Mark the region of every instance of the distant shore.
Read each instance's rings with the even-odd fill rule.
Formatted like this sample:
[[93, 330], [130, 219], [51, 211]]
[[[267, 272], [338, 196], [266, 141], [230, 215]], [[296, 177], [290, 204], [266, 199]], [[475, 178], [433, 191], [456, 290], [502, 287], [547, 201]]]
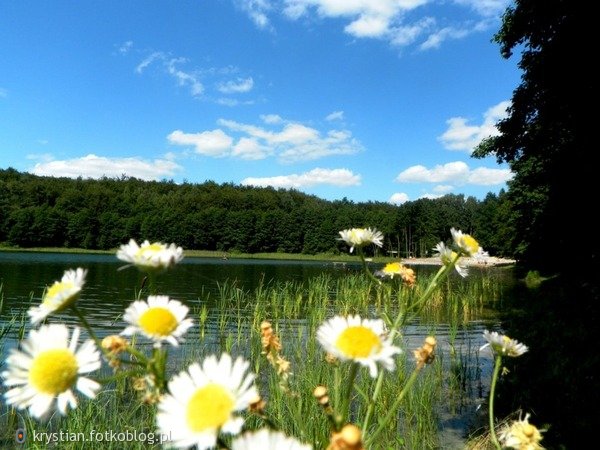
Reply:
[[[210, 258], [217, 258], [225, 260], [232, 259], [269, 259], [299, 261], [319, 261], [339, 263], [347, 263], [360, 262], [355, 254], [344, 253], [340, 254], [320, 254], [314, 255], [287, 253], [259, 253], [251, 254], [219, 251], [197, 250], [184, 250], [185, 257]], [[116, 254], [116, 249], [112, 250], [96, 250], [73, 248], [30, 248], [0, 247], [0, 252], [31, 252], [54, 253], [93, 254]], [[512, 265], [517, 262], [512, 259], [493, 257], [489, 257], [484, 260], [476, 260], [473, 258], [462, 258], [462, 263], [468, 266], [486, 267]], [[437, 257], [427, 257], [425, 258], [400, 258], [401, 262], [406, 265], [441, 265], [441, 260]], [[373, 258], [367, 258], [368, 262], [383, 263], [398, 261], [398, 258], [387, 256], [378, 256]]]
[[[466, 258], [461, 258], [461, 263], [467, 266], [487, 267], [496, 266], [504, 266], [516, 264], [516, 260], [512, 259], [495, 257], [488, 257], [484, 259]], [[429, 257], [427, 258], [407, 258], [401, 261], [406, 265], [441, 265], [441, 260], [437, 257]]]

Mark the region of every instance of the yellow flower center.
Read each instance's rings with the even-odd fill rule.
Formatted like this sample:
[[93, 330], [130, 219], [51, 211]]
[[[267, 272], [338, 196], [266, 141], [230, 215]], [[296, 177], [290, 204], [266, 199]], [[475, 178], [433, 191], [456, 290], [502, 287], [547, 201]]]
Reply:
[[55, 349], [42, 352], [34, 359], [29, 372], [29, 381], [34, 388], [38, 391], [47, 394], [56, 395], [61, 393], [73, 386], [77, 378], [78, 368], [78, 364], [76, 359], [72, 352], [67, 349]]
[[400, 263], [394, 262], [396, 263], [389, 263], [383, 268], [384, 273], [392, 275], [395, 274], [400, 274], [403, 268], [403, 267]]
[[158, 243], [152, 243], [152, 244], [141, 247], [139, 249], [136, 254], [136, 256], [141, 257], [148, 257], [160, 252], [164, 249], [162, 244]]
[[207, 429], [222, 427], [229, 419], [234, 407], [234, 400], [231, 394], [221, 385], [214, 383], [209, 383], [195, 392], [188, 403], [186, 413], [186, 418], [188, 426], [193, 432], [200, 432]]
[[45, 304], [49, 304], [53, 302], [55, 298], [65, 292], [68, 292], [74, 289], [75, 286], [73, 282], [69, 281], [65, 282], [55, 282], [51, 287], [47, 289], [43, 302]]
[[178, 323], [177, 319], [171, 311], [162, 307], [152, 307], [142, 314], [139, 320], [139, 324], [143, 331], [150, 335], [169, 336], [177, 327]]
[[471, 254], [476, 254], [479, 249], [479, 243], [471, 236], [467, 234], [468, 235], [463, 235], [462, 240], [463, 247]]
[[350, 358], [356, 358], [367, 357], [375, 353], [379, 352], [382, 346], [380, 337], [369, 328], [361, 325], [359, 326], [352, 326], [345, 329], [339, 336], [336, 342], [336, 347], [345, 355]]
[[531, 439], [534, 435], [536, 431], [536, 427], [530, 424], [525, 424], [523, 427], [523, 433], [527, 438]]
[[363, 242], [364, 232], [365, 230], [360, 228], [356, 228], [351, 230], [350, 235], [350, 241], [355, 244], [357, 245], [362, 243]]

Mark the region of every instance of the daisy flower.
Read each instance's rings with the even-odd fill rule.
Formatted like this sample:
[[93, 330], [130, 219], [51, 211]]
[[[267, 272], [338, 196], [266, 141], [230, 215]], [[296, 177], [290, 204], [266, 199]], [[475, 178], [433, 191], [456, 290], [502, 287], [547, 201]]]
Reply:
[[170, 300], [168, 296], [149, 296], [147, 302], [139, 300], [132, 303], [125, 311], [123, 318], [130, 325], [120, 334], [129, 336], [139, 332], [154, 341], [156, 347], [160, 347], [161, 343], [165, 341], [177, 347], [181, 337], [193, 324], [192, 319], [185, 317], [190, 309], [177, 300]]
[[8, 370], [2, 373], [5, 386], [14, 387], [5, 393], [6, 402], [20, 409], [29, 408], [30, 414], [36, 418], [43, 418], [52, 408], [56, 399], [56, 409], [64, 416], [69, 405], [72, 409], [77, 406], [77, 401], [71, 389], [75, 388], [89, 398], [93, 398], [100, 387], [98, 383], [80, 375], [94, 371], [101, 367], [100, 354], [92, 340], [88, 340], [77, 349], [80, 328], [75, 328], [69, 342], [69, 330], [64, 324], [42, 325], [38, 330], [31, 330], [27, 338], [22, 345], [22, 350], [12, 349], [6, 361]]
[[163, 270], [169, 268], [179, 262], [183, 259], [183, 251], [181, 247], [176, 247], [173, 243], [168, 245], [156, 242], [151, 244], [147, 239], [139, 247], [135, 240], [131, 239], [128, 244], [121, 246], [117, 253], [117, 258], [136, 266], [141, 270], [146, 271], [150, 271]]
[[301, 443], [295, 439], [287, 436], [281, 432], [265, 429], [261, 429], [255, 432], [248, 432], [232, 441], [232, 450], [312, 450], [312, 446]]
[[416, 283], [416, 275], [414, 271], [398, 262], [395, 262], [386, 264], [380, 271], [375, 272], [375, 275], [382, 277], [388, 277], [392, 280], [396, 275], [402, 278], [402, 279], [407, 285], [412, 286]]
[[451, 228], [451, 234], [454, 242], [461, 254], [468, 256], [472, 256], [483, 253], [483, 249], [481, 248], [479, 244], [471, 235], [462, 233], [462, 231]]
[[78, 267], [76, 270], [68, 270], [64, 272], [61, 281], [55, 281], [53, 285], [46, 290], [41, 303], [39, 306], [30, 308], [28, 311], [32, 324], [36, 325], [52, 313], [61, 311], [74, 303], [79, 298], [80, 292], [85, 282], [86, 270]]
[[456, 259], [454, 267], [458, 274], [464, 278], [468, 275], [468, 269], [465, 265], [460, 262], [460, 258], [456, 260], [457, 253], [448, 247], [446, 247], [444, 243], [440, 241], [433, 250], [436, 250], [438, 254], [437, 256], [440, 257], [442, 264], [446, 266], [450, 265]]
[[485, 329], [483, 336], [487, 343], [480, 348], [480, 351], [489, 346], [495, 354], [503, 356], [518, 357], [528, 351], [528, 347], [521, 343], [505, 335], [501, 335], [496, 332], [490, 332]]
[[383, 234], [375, 229], [367, 228], [354, 228], [348, 229], [339, 232], [341, 238], [337, 238], [344, 241], [350, 246], [350, 253], [352, 253], [355, 247], [360, 247], [371, 244], [374, 244], [379, 247], [383, 247]]
[[187, 448], [194, 445], [200, 450], [208, 449], [215, 446], [219, 432], [231, 434], [239, 433], [244, 422], [242, 418], [235, 415], [235, 413], [246, 409], [259, 394], [253, 384], [254, 374], [246, 372], [250, 363], [239, 357], [234, 362], [229, 354], [223, 353], [219, 359], [214, 355], [207, 357], [202, 364], [194, 363], [186, 370], [173, 377], [168, 386], [170, 394], [165, 394], [158, 404], [157, 425], [160, 433], [170, 436], [170, 445], [179, 448]]
[[533, 425], [528, 422], [530, 414], [527, 414], [524, 420], [515, 421], [502, 430], [499, 435], [499, 439], [503, 445], [503, 447], [521, 450], [539, 450], [544, 448], [540, 444], [542, 437], [541, 432]]
[[380, 362], [389, 371], [394, 370], [395, 366], [393, 355], [400, 353], [400, 348], [393, 346], [391, 340], [387, 338], [384, 322], [380, 320], [361, 319], [358, 315], [345, 317], [335, 316], [324, 323], [317, 329], [317, 339], [328, 353], [341, 360], [351, 360], [369, 368], [370, 374], [373, 378], [377, 376], [377, 362]]

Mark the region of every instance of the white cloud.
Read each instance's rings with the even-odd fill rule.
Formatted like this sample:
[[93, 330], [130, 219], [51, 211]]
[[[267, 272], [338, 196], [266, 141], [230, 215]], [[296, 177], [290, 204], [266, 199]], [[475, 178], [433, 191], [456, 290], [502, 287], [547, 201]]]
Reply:
[[362, 16], [345, 27], [344, 29], [347, 33], [357, 37], [377, 37], [381, 36], [387, 32], [389, 27], [389, 19], [383, 16]]
[[[397, 176], [396, 181], [403, 183], [451, 183], [454, 185], [463, 185], [467, 184], [478, 185], [494, 185], [501, 184], [509, 180], [512, 176], [510, 169], [502, 169], [479, 167], [471, 170], [468, 165], [460, 160], [442, 165], [437, 165], [431, 169], [429, 169], [422, 165], [411, 166], [403, 171]], [[437, 193], [439, 193], [449, 186], [438, 187]]]
[[26, 159], [31, 160], [45, 162], [49, 162], [54, 160], [54, 156], [50, 153], [43, 153], [39, 154], [28, 154], [26, 155]]
[[153, 63], [158, 60], [162, 60], [166, 59], [164, 53], [160, 52], [153, 52], [148, 56], [140, 63], [136, 67], [135, 72], [140, 74], [149, 66]]
[[233, 148], [232, 151], [232, 156], [237, 157], [248, 160], [259, 160], [264, 159], [270, 155], [272, 151], [269, 147], [260, 144], [256, 139], [243, 137], [239, 139], [239, 140]]
[[119, 53], [124, 54], [128, 53], [133, 47], [133, 41], [129, 40], [120, 45], [118, 49]]
[[455, 3], [462, 6], [466, 6], [471, 8], [481, 15], [484, 16], [497, 16], [501, 15], [508, 5], [511, 3], [510, 0], [454, 0]]
[[187, 61], [183, 58], [174, 58], [167, 61], [166, 65], [167, 71], [171, 76], [175, 78], [179, 86], [188, 86], [193, 97], [199, 96], [203, 93], [204, 89], [202, 84], [194, 73], [184, 71], [177, 67], [177, 65]]
[[270, 29], [270, 22], [267, 15], [268, 11], [272, 8], [268, 0], [236, 0], [235, 2], [240, 9], [247, 13], [256, 26], [260, 29]]
[[38, 163], [28, 171], [36, 175], [74, 178], [81, 177], [86, 178], [119, 177], [123, 175], [148, 180], [156, 180], [174, 175], [177, 171], [182, 170], [181, 166], [172, 161], [161, 159], [149, 161], [137, 157], [125, 158], [109, 158], [91, 154], [78, 158]]
[[403, 13], [425, 4], [427, 0], [379, 0], [375, 1], [365, 0], [284, 0], [284, 13], [289, 19], [296, 20], [308, 14], [313, 7], [321, 18], [342, 18], [351, 20], [344, 28], [345, 32], [355, 37], [386, 38], [393, 24], [399, 22]]
[[169, 58], [168, 55], [162, 52], [154, 52], [149, 55], [136, 66], [135, 73], [142, 74], [148, 67], [156, 62], [160, 62], [162, 67], [167, 74], [173, 78], [174, 78], [178, 85], [184, 87], [188, 87], [192, 96], [197, 97], [203, 94], [204, 90], [204, 86], [201, 82], [197, 73], [193, 71], [185, 71], [180, 68], [180, 65], [186, 63], [188, 59], [182, 58]]
[[464, 28], [446, 27], [436, 31], [428, 36], [428, 37], [424, 42], [420, 44], [419, 49], [422, 50], [436, 49], [440, 47], [443, 42], [449, 39], [460, 39], [477, 30], [473, 28], [470, 29]]
[[395, 46], [402, 47], [412, 44], [419, 36], [435, 27], [436, 21], [433, 17], [425, 17], [412, 24], [398, 26], [391, 29], [390, 32], [390, 43]]
[[[231, 120], [219, 119], [218, 124], [239, 135], [239, 139], [250, 138], [256, 141], [262, 148], [261, 155], [276, 155], [281, 162], [290, 163], [300, 161], [313, 160], [332, 155], [343, 155], [352, 154], [362, 150], [362, 146], [352, 135], [350, 131], [344, 130], [328, 130], [324, 135], [318, 130], [300, 123], [286, 121], [275, 115], [261, 116], [261, 118], [270, 128], [236, 122]], [[281, 125], [277, 130], [273, 125]]]
[[340, 120], [344, 120], [344, 111], [335, 111], [326, 116], [325, 120], [329, 121]]
[[388, 203], [394, 204], [396, 205], [400, 205], [408, 201], [409, 201], [409, 197], [407, 194], [402, 192], [403, 193], [396, 193], [392, 194], [392, 195], [388, 201]]
[[501, 184], [513, 177], [509, 169], [495, 169], [480, 167], [471, 171], [469, 175], [468, 182], [469, 184], [482, 185], [494, 185]]
[[196, 153], [207, 156], [218, 157], [223, 157], [229, 155], [233, 142], [233, 138], [226, 134], [220, 129], [216, 129], [211, 131], [206, 131], [198, 133], [185, 133], [180, 130], [175, 130], [166, 137], [170, 143], [177, 145], [194, 146]]
[[283, 120], [279, 115], [275, 114], [269, 114], [265, 115], [260, 115], [261, 120], [265, 123], [268, 124], [274, 124], [281, 123]]
[[429, 193], [425, 193], [418, 198], [423, 199], [435, 199], [440, 198], [444, 195], [443, 194]]
[[294, 188], [298, 189], [320, 185], [330, 185], [340, 187], [356, 186], [360, 185], [361, 177], [346, 169], [330, 169], [316, 168], [301, 174], [295, 174], [271, 177], [258, 178], [250, 177], [242, 180], [241, 184], [245, 185], [260, 186], [271, 186], [277, 188]]
[[225, 94], [244, 93], [249, 92], [253, 88], [254, 84], [253, 77], [242, 79], [244, 78], [238, 78], [235, 80], [231, 80], [224, 82], [218, 84], [217, 88], [220, 92]]
[[506, 109], [511, 105], [510, 101], [503, 101], [487, 110], [483, 116], [483, 121], [481, 125], [468, 125], [469, 119], [462, 117], [454, 117], [447, 120], [448, 128], [438, 139], [447, 149], [465, 151], [471, 153], [476, 146], [484, 139], [490, 136], [497, 136], [499, 133], [495, 125], [500, 120], [507, 116]]
[[[451, 185], [437, 185], [433, 187], [433, 192], [437, 194], [445, 194], [450, 192], [455, 188]], [[474, 169], [477, 170], [479, 169]], [[474, 183], [477, 184], [479, 183]]]

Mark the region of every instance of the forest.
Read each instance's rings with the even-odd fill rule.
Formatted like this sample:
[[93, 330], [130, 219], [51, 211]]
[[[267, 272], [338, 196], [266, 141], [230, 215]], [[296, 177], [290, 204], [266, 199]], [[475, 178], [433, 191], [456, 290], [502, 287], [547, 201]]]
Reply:
[[336, 253], [344, 250], [344, 245], [335, 241], [340, 230], [352, 227], [373, 227], [385, 233], [385, 244], [381, 252], [406, 257], [428, 256], [437, 242], [446, 238], [450, 227], [456, 227], [475, 236], [492, 255], [509, 257], [514, 254], [510, 199], [503, 190], [497, 195], [490, 192], [483, 200], [452, 194], [435, 199], [419, 199], [398, 206], [382, 202], [355, 203], [346, 199], [329, 201], [294, 190], [240, 186], [229, 183], [219, 185], [211, 181], [197, 184], [168, 181], [145, 181], [133, 178], [74, 179], [36, 176], [9, 168], [0, 170], [0, 245], [25, 248], [32, 247], [57, 247], [95, 249], [113, 249], [131, 239], [172, 242], [187, 249], [250, 253], [273, 252], [316, 254], [321, 253]]

